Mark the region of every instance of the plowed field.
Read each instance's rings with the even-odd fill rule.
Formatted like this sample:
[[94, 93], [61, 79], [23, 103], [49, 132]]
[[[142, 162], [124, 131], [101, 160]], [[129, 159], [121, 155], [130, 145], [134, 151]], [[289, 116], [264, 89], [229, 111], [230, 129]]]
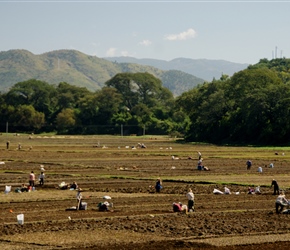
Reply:
[[[290, 214], [275, 214], [275, 196], [270, 186], [273, 178], [277, 180], [281, 189], [286, 190], [286, 199], [289, 192], [290, 148], [228, 147], [220, 147], [212, 145], [179, 143], [170, 138], [160, 137], [58, 136], [22, 135], [2, 134], [0, 138], [0, 187], [2, 191], [0, 195], [0, 249], [162, 249], [290, 249]], [[13, 191], [23, 183], [28, 184], [29, 173], [33, 170], [37, 177], [40, 173], [40, 164], [45, 168], [45, 183], [42, 187], [37, 184], [35, 191], [19, 193]], [[77, 205], [76, 191], [58, 189], [58, 185], [62, 182], [71, 183], [75, 180], [83, 190], [83, 201], [87, 203], [87, 210], [67, 211], [66, 209]], [[187, 203], [186, 194], [191, 187], [195, 195], [195, 212], [187, 213], [172, 213], [172, 202]], [[113, 206], [109, 212], [99, 212], [96, 205], [103, 200], [104, 195], [110, 196]], [[197, 151], [201, 151], [204, 165], [211, 171], [197, 171]], [[232, 191], [230, 195], [213, 195], [213, 189], [224, 190], [225, 185]], [[160, 193], [155, 193], [154, 186], [158, 176], [163, 180], [163, 187]], [[248, 186], [255, 187], [260, 185], [262, 194], [248, 194]], [[17, 214], [24, 214], [24, 224], [20, 225], [17, 221]], [[250, 158], [254, 164], [250, 170], [246, 170], [246, 162]], [[4, 194], [5, 186], [11, 186], [11, 192]], [[138, 143], [144, 143], [146, 148], [137, 147]], [[264, 168], [262, 174], [257, 171], [258, 167]], [[10, 141], [9, 149], [6, 148], [6, 140]], [[274, 168], [269, 168], [270, 163], [274, 163]], [[23, 148], [18, 149], [19, 142]]]

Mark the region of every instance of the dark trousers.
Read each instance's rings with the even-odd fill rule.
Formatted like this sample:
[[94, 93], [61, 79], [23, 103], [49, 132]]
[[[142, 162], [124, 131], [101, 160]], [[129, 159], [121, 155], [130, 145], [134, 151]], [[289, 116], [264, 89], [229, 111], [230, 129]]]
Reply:
[[[284, 205], [280, 204], [281, 203], [276, 203], [276, 213], [281, 213], [283, 211]], [[279, 210], [279, 208], [280, 208], [280, 209]]]
[[44, 179], [42, 178], [41, 177], [39, 181], [40, 185], [44, 185]]
[[194, 210], [194, 201], [192, 200], [188, 200], [188, 212], [190, 209]]
[[279, 187], [278, 186], [274, 186], [274, 193], [273, 193], [275, 196], [276, 192], [279, 196]]
[[29, 185], [32, 187], [36, 186], [34, 184], [34, 180], [29, 180]]
[[77, 210], [81, 210], [82, 206], [82, 200], [78, 200], [78, 205]]

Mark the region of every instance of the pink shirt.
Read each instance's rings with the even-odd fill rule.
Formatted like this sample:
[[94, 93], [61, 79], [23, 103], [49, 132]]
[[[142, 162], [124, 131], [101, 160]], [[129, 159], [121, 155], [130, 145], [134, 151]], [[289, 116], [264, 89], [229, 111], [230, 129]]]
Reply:
[[35, 176], [34, 173], [30, 173], [29, 178], [29, 180], [34, 181], [35, 180]]

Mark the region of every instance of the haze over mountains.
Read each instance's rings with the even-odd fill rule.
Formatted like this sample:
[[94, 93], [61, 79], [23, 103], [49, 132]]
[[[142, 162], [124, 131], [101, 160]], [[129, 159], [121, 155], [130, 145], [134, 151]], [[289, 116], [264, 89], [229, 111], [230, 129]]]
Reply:
[[225, 61], [215, 61], [202, 59], [198, 60], [179, 58], [170, 61], [166, 61], [151, 59], [139, 59], [128, 57], [104, 58], [99, 58], [95, 56], [91, 56], [75, 50], [61, 50], [53, 51], [38, 55], [36, 55], [26, 50], [9, 50], [0, 52], [0, 92], [7, 92], [14, 84], [31, 79], [36, 79], [45, 81], [51, 84], [58, 84], [61, 82], [66, 82], [70, 84], [86, 88], [92, 91], [100, 90], [104, 85], [104, 83], [118, 73], [129, 72], [135, 73], [138, 72], [148, 72], [159, 78], [168, 89], [176, 96], [206, 81], [210, 81], [214, 78], [219, 79], [222, 74], [226, 74], [231, 75], [236, 72], [244, 69], [249, 65], [233, 63]]
[[223, 60], [214, 60], [200, 59], [178, 58], [174, 59], [170, 61], [151, 59], [138, 59], [131, 57], [106, 57], [105, 59], [116, 62], [122, 63], [126, 62], [127, 63], [133, 63], [152, 66], [158, 68], [162, 70], [180, 70], [187, 73], [203, 79], [207, 81], [211, 81], [214, 79], [212, 78], [219, 79], [223, 73], [231, 76], [235, 73], [248, 67], [248, 64], [235, 63]]

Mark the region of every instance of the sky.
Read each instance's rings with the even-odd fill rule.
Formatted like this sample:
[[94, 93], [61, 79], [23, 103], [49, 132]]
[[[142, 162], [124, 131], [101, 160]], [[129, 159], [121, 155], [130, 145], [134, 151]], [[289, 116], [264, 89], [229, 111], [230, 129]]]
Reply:
[[112, 0], [98, 1], [78, 1], [52, 0], [40, 1], [34, 0], [28, 1], [0, 0], [0, 51], [6, 51], [14, 49], [24, 49], [36, 54], [40, 54], [56, 50], [71, 49], [90, 55], [100, 57], [131, 56], [139, 59], [144, 58], [158, 59], [169, 61], [176, 58], [204, 59], [213, 60], [224, 60], [232, 62], [254, 64], [265, 58], [270, 59], [283, 57], [290, 58], [290, 1], [249, 1], [245, 0], [235, 1], [205, 1], [160, 1], [156, 0], [148, 1], [137, 0], [133, 1]]

